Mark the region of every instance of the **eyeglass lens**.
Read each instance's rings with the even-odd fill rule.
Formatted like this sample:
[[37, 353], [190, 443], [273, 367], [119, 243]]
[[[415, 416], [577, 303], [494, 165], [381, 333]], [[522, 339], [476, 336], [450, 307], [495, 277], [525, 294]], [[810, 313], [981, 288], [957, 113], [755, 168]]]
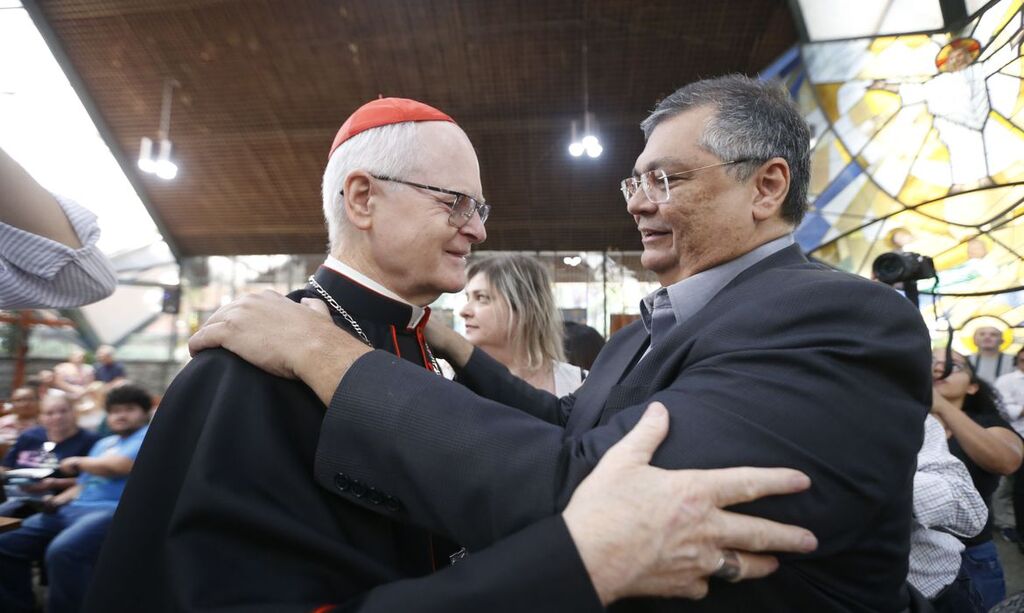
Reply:
[[627, 202], [635, 195], [638, 189], [642, 188], [647, 198], [654, 203], [663, 203], [669, 201], [669, 189], [667, 176], [663, 170], [659, 169], [646, 172], [637, 177], [629, 177], [621, 182], [620, 188]]
[[482, 204], [467, 196], [458, 196], [452, 206], [452, 211], [450, 217], [450, 222], [455, 226], [460, 228], [468, 223], [475, 212], [479, 214], [481, 223], [486, 223], [490, 208], [490, 205]]

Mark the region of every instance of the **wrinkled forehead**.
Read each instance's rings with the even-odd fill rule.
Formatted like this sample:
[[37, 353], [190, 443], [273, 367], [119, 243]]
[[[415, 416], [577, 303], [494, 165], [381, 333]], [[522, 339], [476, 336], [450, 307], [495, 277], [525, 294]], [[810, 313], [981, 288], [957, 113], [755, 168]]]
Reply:
[[416, 156], [415, 171], [418, 175], [412, 180], [462, 192], [479, 199], [483, 199], [483, 191], [481, 183], [479, 163], [474, 147], [465, 132], [456, 125], [448, 122], [422, 122], [419, 127], [418, 139], [420, 144], [420, 150]]

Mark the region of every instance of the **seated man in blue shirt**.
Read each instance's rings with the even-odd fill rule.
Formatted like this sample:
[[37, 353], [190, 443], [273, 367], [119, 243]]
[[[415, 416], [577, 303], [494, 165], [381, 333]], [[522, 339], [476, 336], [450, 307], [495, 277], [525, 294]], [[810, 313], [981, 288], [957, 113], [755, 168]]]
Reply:
[[0, 610], [15, 613], [32, 610], [34, 606], [30, 569], [32, 561], [45, 557], [49, 580], [49, 611], [54, 613], [79, 610], [97, 555], [148, 427], [153, 398], [144, 390], [131, 384], [112, 389], [106, 398], [107, 424], [113, 434], [98, 441], [87, 455], [67, 457], [59, 463], [62, 474], [80, 475], [76, 485], [54, 496], [44, 498], [44, 512], [27, 517], [19, 529], [0, 535]]
[[[56, 463], [68, 457], [86, 455], [100, 437], [96, 433], [79, 428], [74, 411], [68, 398], [63, 393], [52, 393], [45, 396], [42, 400], [38, 418], [40, 425], [26, 430], [21, 434], [3, 459], [0, 475], [4, 475], [7, 469], [34, 468], [55, 468]], [[77, 479], [58, 473], [38, 481], [16, 484], [9, 482], [5, 485], [7, 501], [0, 505], [0, 516], [15, 517], [26, 517], [39, 510], [37, 502], [45, 495], [58, 493], [75, 485]], [[52, 449], [46, 450], [46, 442], [53, 443]]]

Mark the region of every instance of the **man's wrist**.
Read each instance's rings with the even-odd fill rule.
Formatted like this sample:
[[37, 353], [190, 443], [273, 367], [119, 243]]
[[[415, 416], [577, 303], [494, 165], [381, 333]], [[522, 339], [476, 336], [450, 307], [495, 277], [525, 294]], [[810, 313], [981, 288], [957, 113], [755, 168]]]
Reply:
[[[329, 406], [331, 400], [342, 379], [354, 362], [363, 355], [370, 352], [371, 348], [349, 338], [325, 334], [315, 336], [314, 346], [300, 353], [292, 366], [295, 376], [301, 380], [316, 393], [325, 406]], [[348, 335], [332, 325], [332, 329], [339, 335]], [[348, 342], [336, 342], [340, 339]]]
[[622, 573], [616, 571], [610, 562], [616, 552], [610, 552], [592, 537], [593, 532], [588, 532], [582, 522], [567, 509], [563, 514], [563, 519], [596, 593], [602, 605], [606, 607], [623, 595], [619, 593], [622, 588]]

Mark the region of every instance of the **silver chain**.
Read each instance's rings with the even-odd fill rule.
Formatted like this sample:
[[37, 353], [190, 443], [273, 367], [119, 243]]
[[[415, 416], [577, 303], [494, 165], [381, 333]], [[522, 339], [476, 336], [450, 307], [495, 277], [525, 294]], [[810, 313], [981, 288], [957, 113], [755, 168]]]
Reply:
[[308, 281], [327, 303], [341, 315], [367, 346], [373, 347], [367, 336], [359, 325], [351, 315], [341, 307], [333, 297], [315, 280], [314, 276], [310, 275]]
[[[343, 317], [364, 343], [372, 349], [373, 347], [367, 336], [359, 325], [351, 315], [341, 307], [333, 297], [316, 281], [315, 277], [311, 275], [308, 281], [322, 298]], [[443, 376], [440, 366], [428, 344], [424, 341], [424, 346], [425, 350], [434, 372], [439, 375]]]

